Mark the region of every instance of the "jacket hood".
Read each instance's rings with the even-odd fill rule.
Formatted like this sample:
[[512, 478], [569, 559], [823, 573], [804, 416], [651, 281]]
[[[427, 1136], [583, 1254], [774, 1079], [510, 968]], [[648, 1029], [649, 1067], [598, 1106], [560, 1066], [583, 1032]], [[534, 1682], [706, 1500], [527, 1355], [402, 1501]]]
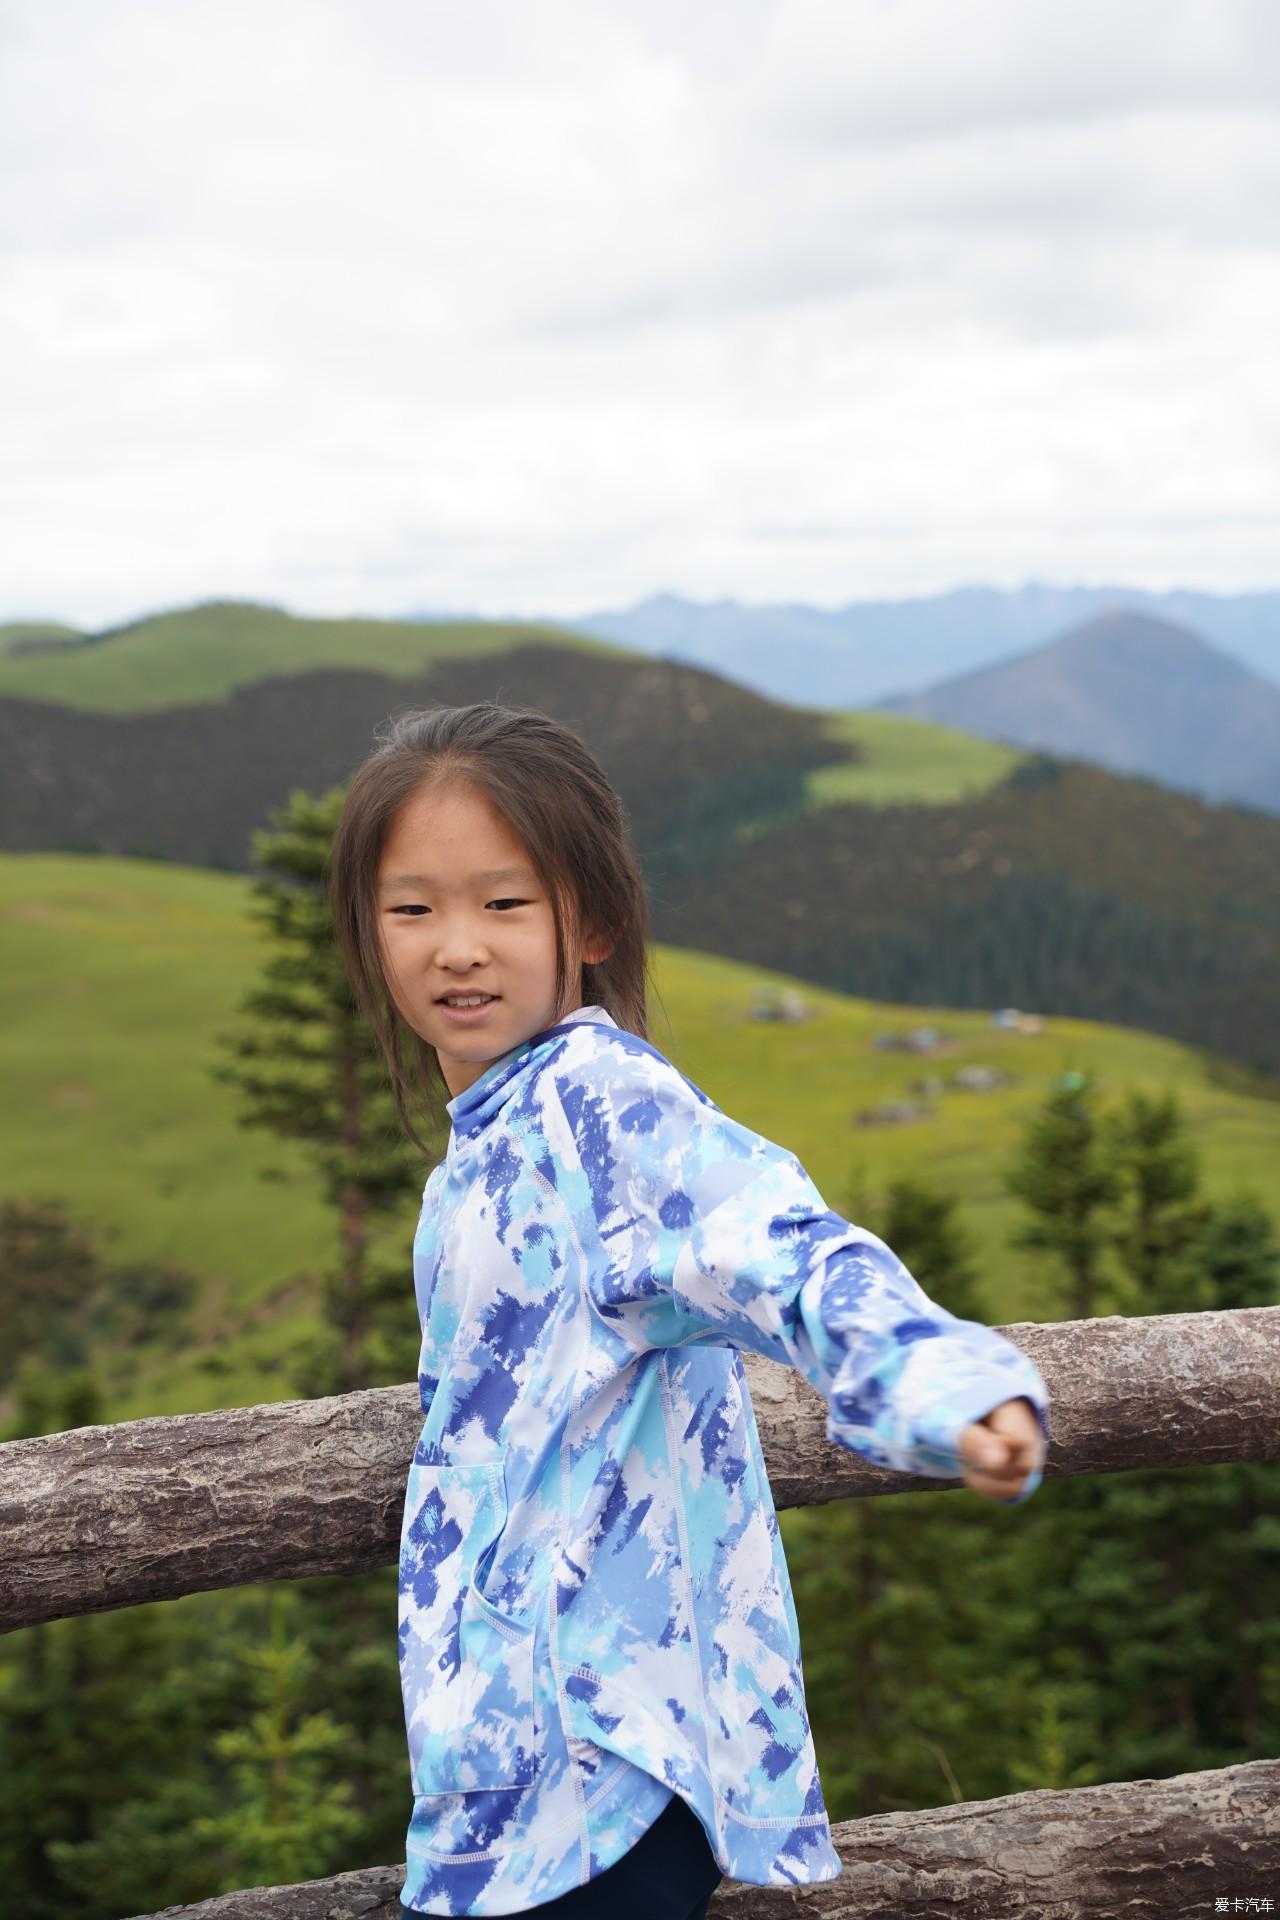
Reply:
[[494, 1060], [474, 1082], [446, 1104], [452, 1127], [449, 1150], [452, 1154], [456, 1144], [470, 1139], [489, 1125], [514, 1094], [526, 1070], [539, 1068], [550, 1054], [559, 1038], [574, 1025], [587, 1020], [616, 1027], [616, 1022], [603, 1006], [593, 1005], [576, 1009], [556, 1025], [534, 1034]]

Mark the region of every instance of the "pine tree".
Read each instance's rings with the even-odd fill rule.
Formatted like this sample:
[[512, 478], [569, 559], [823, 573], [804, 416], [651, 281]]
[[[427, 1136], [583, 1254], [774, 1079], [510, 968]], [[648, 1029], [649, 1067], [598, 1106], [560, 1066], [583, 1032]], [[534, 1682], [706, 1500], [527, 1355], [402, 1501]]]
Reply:
[[[1099, 1750], [1108, 1755], [1107, 1779], [1123, 1780], [1227, 1765], [1270, 1753], [1280, 1738], [1275, 1681], [1280, 1672], [1280, 1470], [1271, 1462], [1226, 1462], [1219, 1466], [1170, 1471], [1154, 1468], [1050, 1482], [1027, 1511], [1028, 1575], [1040, 1595], [1035, 1617], [1042, 1661], [1051, 1674], [1088, 1687], [1097, 1703]], [[1274, 1302], [1280, 1291], [1275, 1229], [1258, 1201], [1248, 1194], [1212, 1207], [1198, 1193], [1198, 1161], [1177, 1101], [1130, 1092], [1123, 1109], [1099, 1128], [1116, 1156], [1118, 1217], [1108, 1236], [1124, 1268], [1119, 1294], [1125, 1309], [1153, 1315]]]
[[1202, 1310], [1212, 1302], [1213, 1290], [1209, 1273], [1195, 1255], [1212, 1210], [1196, 1198], [1200, 1162], [1175, 1093], [1168, 1091], [1158, 1099], [1131, 1088], [1123, 1112], [1110, 1121], [1113, 1158], [1123, 1184], [1122, 1221], [1110, 1237], [1127, 1280], [1119, 1295], [1119, 1310], [1137, 1314]]
[[1098, 1118], [1096, 1086], [1089, 1075], [1073, 1071], [1059, 1077], [1030, 1123], [1021, 1151], [1005, 1177], [1007, 1190], [1024, 1202], [1031, 1216], [1011, 1233], [1011, 1244], [1057, 1256], [1059, 1274], [1065, 1267], [1066, 1281], [1055, 1279], [1065, 1316], [1075, 1319], [1091, 1318], [1114, 1289], [1101, 1273], [1101, 1255], [1112, 1237], [1107, 1214], [1122, 1192], [1122, 1175], [1114, 1163], [1114, 1144]]
[[957, 1217], [957, 1198], [907, 1174], [891, 1181], [880, 1222], [873, 1230], [896, 1253], [929, 1296], [959, 1318], [976, 1319], [984, 1317], [977, 1271], [973, 1258], [973, 1239]]
[[[242, 1005], [253, 1025], [229, 1042], [238, 1060], [220, 1074], [241, 1086], [248, 1100], [245, 1122], [302, 1142], [317, 1168], [337, 1220], [339, 1257], [323, 1291], [324, 1327], [293, 1375], [301, 1391], [314, 1395], [403, 1382], [415, 1374], [420, 1334], [413, 1291], [411, 1226], [382, 1256], [371, 1250], [373, 1222], [402, 1216], [405, 1200], [419, 1196], [426, 1174], [420, 1152], [404, 1135], [379, 1050], [353, 998], [332, 927], [326, 885], [329, 854], [343, 799], [341, 788], [319, 796], [296, 792], [254, 841], [256, 914], [272, 945], [260, 981]], [[301, 1628], [313, 1660], [298, 1678], [300, 1709], [333, 1716], [354, 1731], [341, 1756], [343, 1780], [350, 1787], [353, 1847], [367, 1858], [385, 1857], [403, 1845], [409, 1786], [395, 1634], [395, 1567], [346, 1578], [319, 1576], [297, 1583]], [[444, 1128], [437, 1123], [437, 1151], [442, 1154]]]
[[[779, 1517], [801, 1625], [806, 1688], [828, 1809], [838, 1819], [1019, 1791], [1023, 1786], [1077, 1785], [1099, 1778], [1094, 1688], [1068, 1674], [1049, 1695], [1025, 1626], [1036, 1606], [1036, 1586], [1027, 1561], [1024, 1510], [1005, 1512], [962, 1492], [834, 1501], [814, 1510], [788, 1510]], [[866, 1219], [938, 1303], [964, 1318], [988, 1319], [971, 1256], [971, 1238], [956, 1216], [956, 1200], [912, 1176], [891, 1182], [885, 1204], [872, 1207], [861, 1189], [850, 1217]]]
[[[0, 1315], [6, 1334], [0, 1349], [0, 1386], [8, 1385], [25, 1359], [60, 1368], [85, 1366], [87, 1360], [91, 1303], [103, 1280], [98, 1258], [86, 1235], [71, 1224], [64, 1200], [52, 1198], [45, 1200], [11, 1200], [0, 1203]], [[18, 1433], [6, 1433], [3, 1438], [23, 1437]], [[49, 1431], [38, 1426], [30, 1431]]]
[[[0, 1884], [6, 1891], [2, 1910], [50, 1920], [72, 1906], [88, 1915], [95, 1911], [79, 1879], [103, 1798], [94, 1755], [108, 1747], [113, 1757], [113, 1786], [120, 1786], [118, 1722], [95, 1711], [102, 1692], [127, 1674], [137, 1609], [118, 1618], [90, 1615], [46, 1622], [9, 1635], [0, 1654], [0, 1751], [4, 1756], [5, 1793], [0, 1796]], [[161, 1313], [170, 1331], [173, 1304], [186, 1302], [193, 1277], [150, 1264], [108, 1265], [99, 1258], [88, 1236], [72, 1225], [64, 1201], [9, 1201], [0, 1208], [0, 1297], [7, 1336], [0, 1364], [9, 1412], [0, 1430], [0, 1441], [13, 1441], [107, 1422], [107, 1346], [154, 1336]]]
[[422, 1187], [427, 1171], [399, 1125], [381, 1056], [352, 995], [337, 947], [325, 887], [326, 865], [344, 795], [340, 787], [318, 797], [298, 790], [271, 816], [275, 830], [254, 834], [253, 857], [262, 871], [253, 884], [253, 912], [272, 944], [259, 981], [240, 1006], [251, 1024], [239, 1033], [218, 1036], [237, 1061], [212, 1068], [215, 1077], [239, 1085], [247, 1099], [241, 1123], [301, 1142], [318, 1170], [326, 1199], [337, 1215], [338, 1260], [323, 1285], [326, 1329], [294, 1369], [299, 1389], [313, 1395], [395, 1383], [413, 1372], [418, 1327], [412, 1312], [405, 1314], [407, 1253], [401, 1248], [390, 1263], [381, 1262], [370, 1248], [373, 1221], [399, 1212]]
[[[52, 1624], [32, 1631], [51, 1637], [51, 1676], [14, 1753], [13, 1828], [26, 1824], [49, 1838], [25, 1886], [8, 1872], [12, 1851], [3, 1845], [10, 1807], [0, 1796], [0, 1864], [6, 1896], [3, 1909], [31, 1920], [57, 1920], [71, 1912], [88, 1920], [110, 1920], [201, 1900], [223, 1890], [234, 1866], [239, 1821], [252, 1825], [245, 1783], [230, 1749], [247, 1731], [253, 1742], [252, 1705], [269, 1693], [258, 1649], [268, 1637], [271, 1608], [277, 1592], [292, 1600], [291, 1588], [241, 1587]], [[294, 1773], [294, 1787], [323, 1808], [336, 1782], [340, 1806], [346, 1749], [334, 1751], [315, 1775]], [[295, 1701], [284, 1714], [284, 1766], [292, 1769], [304, 1712]], [[67, 1820], [63, 1804], [70, 1790], [84, 1793], [86, 1817], [77, 1829]], [[346, 1830], [336, 1832], [326, 1872], [350, 1865]], [[72, 1669], [78, 1658], [79, 1686], [73, 1691]], [[87, 1635], [88, 1658], [75, 1647]]]
[[[1208, 1536], [1196, 1536], [1204, 1578], [1212, 1583], [1215, 1601], [1212, 1635], [1216, 1656], [1215, 1669], [1203, 1676], [1200, 1694], [1218, 1749], [1233, 1759], [1263, 1757], [1280, 1749], [1280, 1462], [1250, 1461], [1200, 1471], [1217, 1495]], [[1213, 1308], [1233, 1309], [1280, 1305], [1280, 1245], [1276, 1225], [1256, 1194], [1242, 1190], [1212, 1207], [1196, 1248]]]
[[1212, 1207], [1199, 1239], [1199, 1256], [1211, 1278], [1212, 1303], [1217, 1309], [1248, 1308], [1280, 1304], [1280, 1251], [1276, 1227], [1256, 1193], [1241, 1191]]
[[232, 1767], [235, 1795], [225, 1812], [195, 1819], [192, 1831], [197, 1844], [217, 1843], [221, 1857], [221, 1892], [257, 1885], [286, 1885], [342, 1870], [345, 1848], [361, 1825], [347, 1780], [334, 1777], [355, 1736], [352, 1729], [337, 1722], [329, 1711], [307, 1712], [300, 1704], [301, 1685], [316, 1661], [292, 1630], [298, 1597], [278, 1586], [270, 1598], [271, 1639], [267, 1647], [242, 1649], [241, 1658], [250, 1675], [248, 1692], [254, 1708], [243, 1726], [223, 1731], [214, 1742], [217, 1754]]
[[[14, 1790], [0, 1807], [0, 1906], [44, 1920], [72, 1910], [94, 1920], [196, 1899], [256, 1880], [285, 1881], [398, 1855], [410, 1804], [395, 1638], [394, 1566], [351, 1578], [316, 1578], [269, 1594], [253, 1588], [50, 1624], [11, 1636], [0, 1656], [0, 1716]], [[413, 1374], [419, 1334], [413, 1294], [410, 1231], [380, 1256], [374, 1227], [404, 1217], [426, 1178], [421, 1153], [405, 1140], [380, 1058], [355, 1011], [329, 921], [324, 873], [342, 794], [295, 795], [254, 847], [262, 872], [252, 892], [270, 950], [258, 984], [243, 1003], [244, 1028], [224, 1040], [234, 1061], [216, 1072], [245, 1093], [244, 1122], [304, 1146], [334, 1213], [338, 1253], [320, 1303], [325, 1325], [294, 1379], [300, 1391], [316, 1394], [405, 1381]], [[31, 1348], [13, 1374], [10, 1438], [102, 1420], [99, 1371], [71, 1369], [103, 1336], [130, 1339], [140, 1287], [148, 1310], [182, 1305], [184, 1275], [100, 1266], [54, 1207], [5, 1217], [0, 1283]], [[267, 1604], [292, 1608], [273, 1645], [255, 1653], [259, 1620]], [[256, 1676], [257, 1711], [246, 1708], [245, 1659]]]

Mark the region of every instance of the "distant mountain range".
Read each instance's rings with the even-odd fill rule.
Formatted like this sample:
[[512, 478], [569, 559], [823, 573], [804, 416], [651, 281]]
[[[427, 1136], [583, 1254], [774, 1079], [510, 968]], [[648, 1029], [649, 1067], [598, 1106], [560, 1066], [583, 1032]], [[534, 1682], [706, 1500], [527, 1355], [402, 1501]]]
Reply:
[[624, 613], [587, 615], [574, 628], [720, 671], [778, 699], [805, 705], [872, 708], [926, 717], [982, 737], [1092, 761], [1122, 772], [1143, 774], [1211, 800], [1230, 800], [1280, 814], [1280, 592], [1229, 597], [1182, 591], [1158, 595], [1127, 589], [1027, 587], [1013, 594], [985, 588], [963, 589], [927, 600], [861, 603], [831, 612], [799, 605], [746, 607], [730, 600], [699, 605], [664, 593]]
[[1050, 640], [1106, 611], [1129, 609], [1186, 626], [1264, 676], [1280, 684], [1280, 591], [1221, 595], [1184, 589], [1158, 593], [1123, 586], [1065, 587], [1031, 583], [1014, 591], [976, 585], [917, 599], [857, 601], [833, 610], [793, 603], [747, 605], [731, 599], [701, 602], [662, 592], [628, 609], [595, 612], [551, 622], [727, 674], [775, 698], [802, 704], [844, 708], [873, 705], [891, 695], [914, 692]]
[[1127, 772], [1138, 772], [1213, 800], [1231, 800], [1280, 814], [1280, 688], [1185, 627], [1138, 612], [1118, 611], [1099, 615], [1042, 646], [915, 693], [898, 695], [872, 703], [878, 708], [919, 716], [1013, 745], [1041, 748]]

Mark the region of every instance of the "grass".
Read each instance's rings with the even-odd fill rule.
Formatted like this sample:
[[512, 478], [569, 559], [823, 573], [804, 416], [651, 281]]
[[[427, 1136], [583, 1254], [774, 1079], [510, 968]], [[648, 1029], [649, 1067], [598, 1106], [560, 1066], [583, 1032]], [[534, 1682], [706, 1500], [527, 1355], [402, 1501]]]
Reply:
[[[315, 1272], [331, 1258], [333, 1229], [301, 1149], [237, 1125], [238, 1094], [207, 1073], [265, 954], [242, 877], [129, 859], [13, 854], [0, 856], [0, 1055], [8, 1097], [0, 1114], [0, 1199], [60, 1197], [111, 1260], [156, 1259], [193, 1269], [202, 1285], [191, 1352], [141, 1375], [113, 1412], [119, 1417], [240, 1405], [281, 1397], [279, 1365], [315, 1317]], [[1056, 1317], [1041, 1269], [1007, 1246], [1018, 1211], [1000, 1183], [1028, 1119], [1057, 1074], [1072, 1066], [1095, 1071], [1112, 1097], [1131, 1086], [1178, 1092], [1202, 1155], [1203, 1189], [1213, 1198], [1250, 1185], [1273, 1205], [1280, 1144], [1280, 1103], [1214, 1084], [1206, 1055], [1158, 1036], [1051, 1014], [1038, 1035], [993, 1027], [988, 1013], [865, 1002], [702, 953], [659, 947], [654, 955], [653, 1041], [728, 1112], [796, 1152], [830, 1205], [854, 1219], [902, 1172], [942, 1186], [959, 1196], [992, 1322]], [[931, 1119], [859, 1130], [856, 1112], [909, 1094], [912, 1080], [978, 1062], [1008, 1069], [1012, 1083], [989, 1093], [943, 1092]], [[816, 1017], [793, 1024], [752, 1020], [749, 1012], [761, 983], [798, 986]], [[955, 1049], [934, 1059], [874, 1048], [881, 1029], [935, 1024]], [[413, 1315], [410, 1251], [418, 1194], [385, 1232], [405, 1253], [405, 1313]]]
[[[310, 618], [251, 602], [217, 601], [147, 617], [99, 638], [77, 636], [72, 628], [26, 623], [0, 624], [0, 695], [39, 699], [79, 709], [117, 713], [151, 711], [224, 699], [237, 687], [326, 667], [363, 668], [409, 678], [442, 660], [501, 654], [533, 638], [578, 651], [640, 659], [646, 657], [607, 641], [550, 626], [492, 621], [424, 622]], [[833, 740], [854, 742], [865, 751], [861, 765], [821, 767], [808, 777], [808, 796], [814, 807], [844, 800], [875, 804], [906, 800], [942, 803], [982, 792], [1024, 756], [1021, 752], [913, 716], [856, 710], [827, 715], [823, 728]], [[46, 642], [36, 653], [12, 650], [34, 639]]]
[[1006, 746], [923, 718], [867, 709], [831, 713], [824, 730], [831, 739], [863, 748], [862, 763], [818, 768], [808, 775], [807, 790], [811, 806], [820, 807], [843, 802], [877, 805], [911, 802], [937, 805], [975, 797], [990, 788], [1028, 755], [1023, 749]]
[[[324, 668], [359, 668], [409, 679], [444, 660], [503, 654], [534, 639], [576, 651], [638, 660], [650, 657], [598, 638], [532, 623], [308, 618], [254, 602], [217, 601], [150, 616], [99, 637], [77, 636], [73, 629], [33, 623], [0, 624], [0, 696], [34, 699], [92, 712], [135, 713], [224, 700], [238, 687]], [[822, 729], [833, 740], [856, 743], [864, 752], [861, 764], [818, 768], [806, 780], [807, 805], [815, 809], [843, 801], [875, 805], [904, 801], [941, 804], [982, 793], [1026, 754], [913, 716], [855, 710], [825, 715]], [[46, 643], [36, 652], [12, 651], [34, 640]]]
[[234, 689], [279, 675], [293, 675], [326, 667], [361, 668], [406, 678], [417, 675], [444, 659], [503, 653], [531, 641], [552, 642], [577, 651], [617, 655], [626, 651], [606, 641], [532, 624], [485, 622], [416, 622], [370, 619], [312, 619], [253, 603], [215, 602], [148, 618], [82, 646], [64, 646], [29, 654], [8, 651], [8, 629], [0, 628], [0, 695], [53, 702], [77, 709], [120, 713], [162, 710], [179, 705], [224, 700]]

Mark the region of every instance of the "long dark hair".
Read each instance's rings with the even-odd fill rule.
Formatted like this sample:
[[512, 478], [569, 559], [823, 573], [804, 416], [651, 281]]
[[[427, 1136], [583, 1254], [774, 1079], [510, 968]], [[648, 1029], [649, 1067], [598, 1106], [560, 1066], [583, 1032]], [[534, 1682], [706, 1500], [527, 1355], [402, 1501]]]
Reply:
[[[648, 900], [623, 804], [594, 755], [572, 729], [538, 710], [484, 703], [403, 712], [375, 731], [379, 744], [351, 780], [332, 843], [327, 874], [330, 904], [345, 971], [384, 1056], [401, 1123], [417, 1147], [430, 1151], [414, 1126], [415, 1110], [439, 1124], [448, 1089], [434, 1049], [403, 1020], [390, 993], [383, 964], [377, 905], [378, 873], [387, 833], [400, 809], [422, 785], [449, 778], [467, 782], [494, 804], [520, 839], [551, 900], [555, 924], [557, 1018], [568, 1010], [572, 987], [579, 986], [583, 1004], [604, 1006], [618, 1025], [647, 1040], [647, 969], [651, 926]], [[580, 983], [568, 980], [566, 916], [614, 941], [608, 959], [582, 965]]]

